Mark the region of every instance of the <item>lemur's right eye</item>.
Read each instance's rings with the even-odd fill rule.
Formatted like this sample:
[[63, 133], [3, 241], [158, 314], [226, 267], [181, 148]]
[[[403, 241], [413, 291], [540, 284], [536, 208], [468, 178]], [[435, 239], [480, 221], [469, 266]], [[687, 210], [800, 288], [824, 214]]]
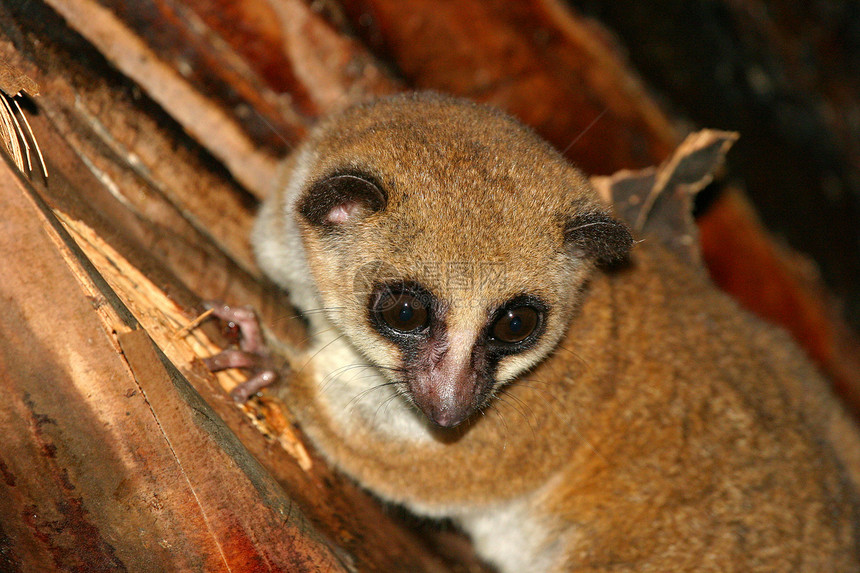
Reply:
[[419, 297], [407, 292], [395, 292], [382, 295], [375, 306], [375, 311], [384, 324], [395, 331], [402, 333], [411, 333], [424, 329], [429, 323], [430, 314], [426, 304]]

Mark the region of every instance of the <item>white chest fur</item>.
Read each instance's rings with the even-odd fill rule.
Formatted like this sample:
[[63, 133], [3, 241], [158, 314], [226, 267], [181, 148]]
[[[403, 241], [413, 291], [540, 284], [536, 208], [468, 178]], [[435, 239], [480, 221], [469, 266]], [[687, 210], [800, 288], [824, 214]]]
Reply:
[[549, 534], [549, 528], [539, 520], [534, 509], [535, 494], [533, 494], [488, 507], [466, 510], [455, 517], [455, 521], [471, 537], [476, 551], [481, 557], [496, 566], [501, 573], [552, 571], [561, 556], [561, 544], [553, 542]]

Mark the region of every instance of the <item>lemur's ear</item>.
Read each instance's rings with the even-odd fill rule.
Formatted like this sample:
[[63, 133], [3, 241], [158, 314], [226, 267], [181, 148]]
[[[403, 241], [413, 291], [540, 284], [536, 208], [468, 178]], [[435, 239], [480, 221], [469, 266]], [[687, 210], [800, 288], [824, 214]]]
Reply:
[[623, 223], [600, 211], [589, 211], [575, 215], [565, 224], [564, 231], [565, 242], [570, 249], [601, 264], [609, 264], [622, 261], [628, 254], [633, 244], [633, 237], [628, 227]]
[[299, 212], [312, 224], [327, 227], [335, 227], [349, 223], [386, 208], [387, 197], [380, 187], [370, 177], [356, 174], [340, 174], [327, 177], [316, 182], [305, 192], [298, 205]]

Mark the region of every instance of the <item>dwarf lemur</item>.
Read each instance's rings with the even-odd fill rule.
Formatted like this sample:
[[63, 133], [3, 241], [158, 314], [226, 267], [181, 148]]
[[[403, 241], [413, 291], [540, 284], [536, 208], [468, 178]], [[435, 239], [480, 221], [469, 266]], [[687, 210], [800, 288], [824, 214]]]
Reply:
[[531, 131], [496, 109], [439, 95], [407, 94], [358, 105], [322, 121], [288, 159], [284, 182], [264, 203], [252, 239], [261, 268], [285, 289], [308, 320], [313, 341], [303, 368], [286, 383], [285, 398], [311, 440], [333, 464], [382, 498], [426, 516], [450, 517], [471, 537], [479, 554], [502, 571], [859, 571], [856, 483], [829, 431], [844, 415], [825, 383], [786, 335], [750, 316], [712, 286], [705, 275], [647, 237], [635, 246], [628, 227], [616, 220], [582, 174]]

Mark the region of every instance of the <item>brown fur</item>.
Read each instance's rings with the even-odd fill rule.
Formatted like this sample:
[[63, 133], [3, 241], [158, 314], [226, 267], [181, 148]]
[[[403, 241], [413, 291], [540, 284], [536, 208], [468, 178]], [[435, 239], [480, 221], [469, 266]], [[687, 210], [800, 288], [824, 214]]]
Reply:
[[[844, 465], [860, 441], [820, 376], [785, 335], [751, 317], [713, 287], [701, 271], [679, 260], [653, 240], [637, 245], [623, 269], [593, 272], [593, 265], [563, 248], [564, 220], [599, 205], [583, 177], [532, 135], [500, 114], [442, 98], [421, 95], [354, 110], [323, 125], [306, 148], [307, 181], [347, 165], [369, 171], [390, 194], [385, 210], [365, 216], [346, 231], [331, 237], [298, 220], [309, 266], [334, 326], [348, 335], [373, 364], [396, 365], [397, 351], [366, 324], [366, 309], [352, 291], [355, 270], [372, 258], [381, 259], [450, 300], [465, 303], [451, 318], [462, 323], [481, 320], [486, 307], [522, 290], [537, 290], [552, 306], [545, 343], [526, 353], [532, 367], [501, 389], [487, 408], [453, 430], [429, 429], [430, 439], [379, 431], [376, 419], [333, 406], [326, 394], [335, 390], [309, 367], [289, 382], [288, 400], [308, 434], [333, 463], [378, 495], [424, 513], [459, 517], [521, 498], [528, 499], [523, 537], [533, 534], [538, 541], [527, 549], [542, 569], [569, 571], [860, 571], [856, 487]], [[426, 270], [432, 262], [473, 260], [503, 262], [507, 278], [462, 293]], [[289, 202], [281, 195], [270, 201], [280, 209], [264, 213], [254, 241], [270, 246]], [[447, 121], [472, 137], [445, 138]], [[263, 266], [279, 279], [275, 263], [263, 256]], [[832, 433], [837, 426], [842, 433], [836, 446]]]

